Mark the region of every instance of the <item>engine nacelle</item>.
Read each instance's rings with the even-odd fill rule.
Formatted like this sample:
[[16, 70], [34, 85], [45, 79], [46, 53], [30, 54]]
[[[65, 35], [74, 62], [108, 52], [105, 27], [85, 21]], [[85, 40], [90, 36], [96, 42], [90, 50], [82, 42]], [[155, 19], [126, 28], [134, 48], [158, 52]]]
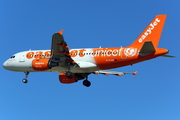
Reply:
[[53, 67], [58, 66], [58, 63], [56, 63], [49, 60], [51, 59], [34, 59], [32, 62], [32, 68], [35, 70], [40, 71], [44, 71], [52, 68]]
[[70, 78], [66, 77], [66, 73], [60, 73], [59, 76], [59, 80], [61, 83], [68, 84], [78, 82], [76, 81], [80, 80], [85, 78], [81, 75], [77, 73], [74, 73], [74, 77], [72, 78]]

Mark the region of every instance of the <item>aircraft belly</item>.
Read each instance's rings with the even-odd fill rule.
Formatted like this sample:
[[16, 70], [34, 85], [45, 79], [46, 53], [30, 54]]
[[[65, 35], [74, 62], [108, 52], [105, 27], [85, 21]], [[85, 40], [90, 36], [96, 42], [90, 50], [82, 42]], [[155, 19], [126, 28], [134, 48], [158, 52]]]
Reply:
[[[89, 73], [99, 70], [99, 68], [95, 66], [96, 67], [92, 67], [80, 68], [71, 68], [71, 72], [76, 73]], [[54, 67], [48, 71], [52, 72], [63, 73], [65, 73], [68, 69], [66, 67], [62, 67], [58, 66], [59, 67]]]

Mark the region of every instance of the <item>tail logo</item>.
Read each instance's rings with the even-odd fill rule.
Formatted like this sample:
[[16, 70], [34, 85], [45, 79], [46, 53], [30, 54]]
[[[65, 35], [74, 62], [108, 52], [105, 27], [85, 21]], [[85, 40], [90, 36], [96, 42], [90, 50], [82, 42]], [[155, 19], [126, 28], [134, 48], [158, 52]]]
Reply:
[[158, 18], [156, 18], [154, 22], [150, 23], [149, 27], [142, 35], [139, 39], [138, 41], [141, 43], [142, 41], [143, 43], [143, 41], [148, 35], [152, 33], [152, 32], [156, 25], [157, 27], [158, 24], [161, 20]]
[[124, 53], [127, 57], [131, 57], [135, 55], [136, 55], [137, 49], [130, 47], [132, 48], [125, 48]]

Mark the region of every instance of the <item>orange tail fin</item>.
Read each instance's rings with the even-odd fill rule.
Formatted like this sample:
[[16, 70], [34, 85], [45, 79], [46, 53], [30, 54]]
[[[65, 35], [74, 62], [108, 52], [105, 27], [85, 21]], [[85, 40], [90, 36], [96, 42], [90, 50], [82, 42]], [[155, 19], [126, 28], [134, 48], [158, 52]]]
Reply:
[[144, 44], [145, 42], [150, 41], [151, 41], [154, 47], [157, 48], [158, 46], [158, 45], [160, 38], [164, 25], [166, 18], [167, 15], [157, 15], [146, 28], [141, 34], [134, 42], [134, 43], [129, 46], [131, 47], [135, 47], [139, 49], [140, 50]]

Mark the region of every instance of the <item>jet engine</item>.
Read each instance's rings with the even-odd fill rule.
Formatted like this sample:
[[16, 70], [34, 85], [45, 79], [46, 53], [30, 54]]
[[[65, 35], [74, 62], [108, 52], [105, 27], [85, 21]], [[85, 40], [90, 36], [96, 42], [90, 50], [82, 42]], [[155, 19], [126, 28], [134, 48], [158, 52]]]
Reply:
[[68, 78], [66, 75], [66, 73], [60, 73], [59, 76], [59, 80], [61, 83], [68, 84], [78, 82], [76, 81], [81, 80], [85, 78], [86, 77], [84, 77], [79, 73], [72, 73], [74, 74], [73, 77], [74, 78]]
[[53, 62], [49, 59], [34, 59], [32, 62], [32, 68], [35, 70], [40, 71], [44, 71], [52, 68], [53, 67], [58, 66], [58, 63], [57, 62]]

